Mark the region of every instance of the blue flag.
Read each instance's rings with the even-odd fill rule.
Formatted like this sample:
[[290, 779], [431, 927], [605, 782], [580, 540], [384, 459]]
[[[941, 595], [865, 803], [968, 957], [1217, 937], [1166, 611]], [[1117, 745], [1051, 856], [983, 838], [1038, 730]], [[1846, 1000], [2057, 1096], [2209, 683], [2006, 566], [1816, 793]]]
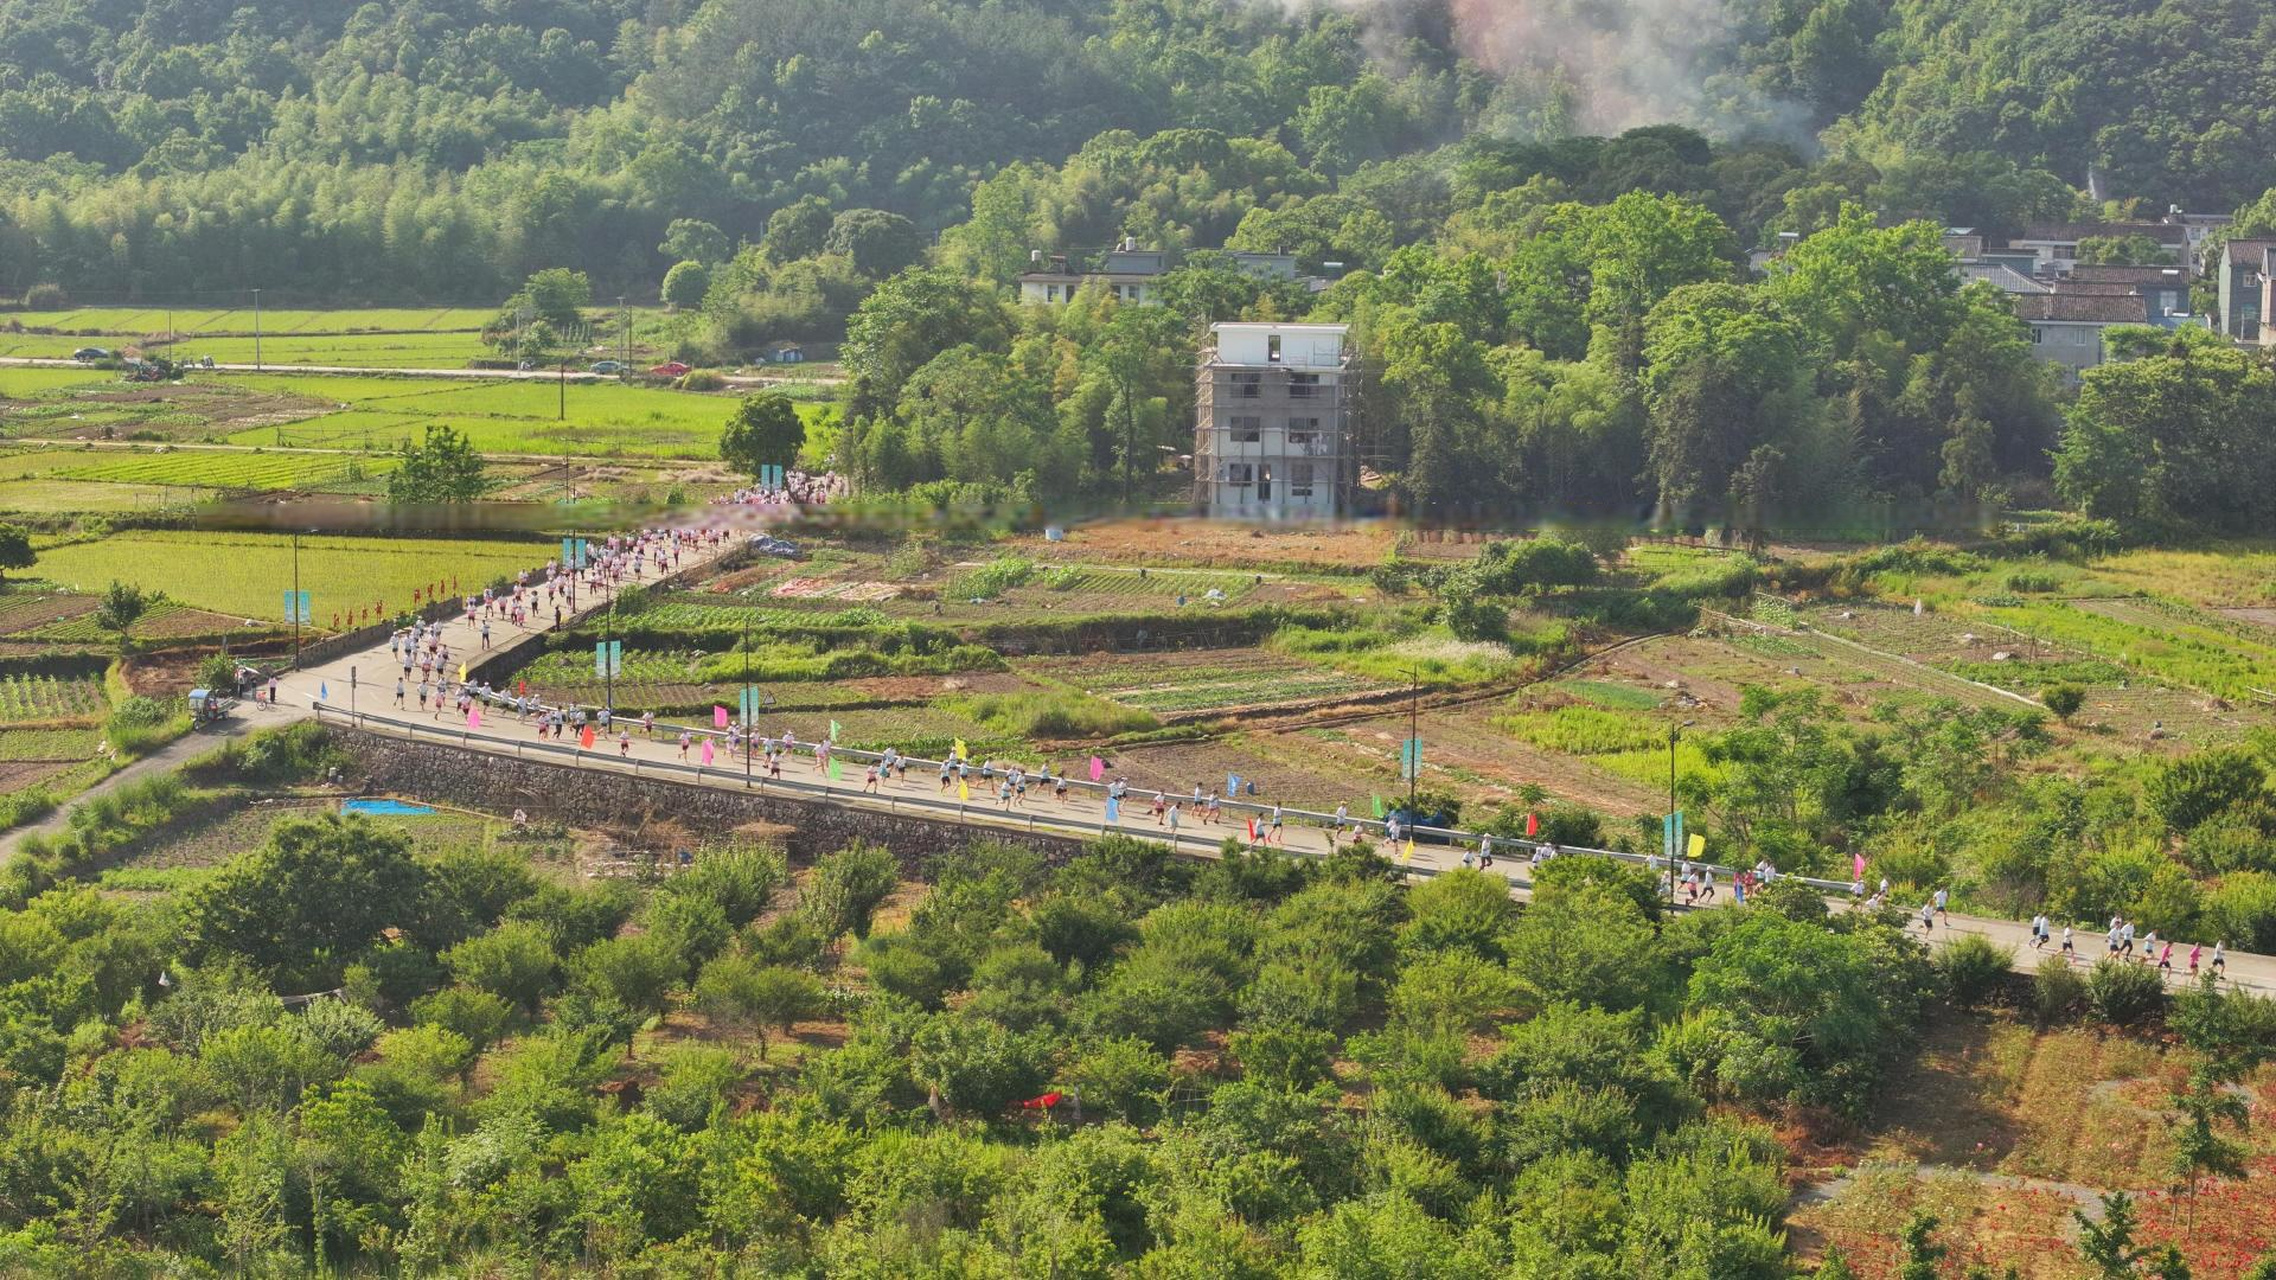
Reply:
[[320, 701], [329, 701], [328, 682], [320, 683]]
[[1227, 795], [1229, 799], [1240, 795], [1241, 781], [1240, 775], [1228, 772]]
[[1107, 822], [1111, 823], [1119, 821], [1119, 800], [1111, 797], [1106, 800], [1105, 814]]

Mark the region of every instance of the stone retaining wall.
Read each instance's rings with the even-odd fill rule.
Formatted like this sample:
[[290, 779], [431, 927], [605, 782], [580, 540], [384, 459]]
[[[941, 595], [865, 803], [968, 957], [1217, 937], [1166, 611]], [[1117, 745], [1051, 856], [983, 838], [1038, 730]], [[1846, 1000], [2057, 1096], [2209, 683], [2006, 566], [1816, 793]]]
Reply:
[[1071, 858], [1083, 843], [1069, 834], [979, 829], [947, 819], [895, 813], [773, 791], [747, 791], [471, 751], [444, 743], [415, 741], [329, 724], [327, 737], [356, 761], [348, 776], [363, 779], [371, 790], [505, 815], [522, 808], [533, 821], [559, 821], [575, 827], [633, 830], [651, 821], [668, 821], [698, 833], [722, 833], [750, 822], [764, 822], [787, 830], [786, 853], [802, 864], [858, 841], [886, 846], [912, 874], [930, 860], [984, 838], [1031, 848], [1055, 865]]

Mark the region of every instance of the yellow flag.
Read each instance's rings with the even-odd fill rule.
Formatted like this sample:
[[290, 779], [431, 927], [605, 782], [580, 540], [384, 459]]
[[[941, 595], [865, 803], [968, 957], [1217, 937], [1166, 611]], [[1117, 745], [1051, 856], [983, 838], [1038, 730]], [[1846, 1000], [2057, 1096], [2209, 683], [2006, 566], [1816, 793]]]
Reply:
[[953, 753], [956, 758], [962, 759], [967, 757], [966, 745], [965, 740], [959, 738], [954, 740], [953, 747]]
[[964, 781], [960, 780], [958, 786], [958, 793], [960, 802], [969, 802], [970, 796], [969, 787]]
[[1402, 862], [1411, 860], [1416, 851], [1416, 844], [1411, 836], [1407, 841], [1401, 857]]
[[1705, 841], [1702, 835], [1694, 833], [1689, 835], [1687, 844], [1688, 858], [1697, 859], [1704, 853]]
[[458, 672], [458, 679], [461, 684], [465, 683], [467, 676], [468, 669], [466, 664], [462, 662]]

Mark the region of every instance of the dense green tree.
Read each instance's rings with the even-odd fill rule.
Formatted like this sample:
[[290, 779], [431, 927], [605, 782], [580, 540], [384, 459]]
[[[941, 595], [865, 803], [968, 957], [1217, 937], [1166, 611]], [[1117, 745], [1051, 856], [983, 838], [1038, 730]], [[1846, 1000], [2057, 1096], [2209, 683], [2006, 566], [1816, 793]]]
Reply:
[[397, 468], [388, 473], [388, 499], [393, 504], [416, 505], [474, 502], [495, 485], [487, 473], [484, 457], [464, 434], [443, 423], [428, 426], [419, 444], [407, 441], [401, 446]]
[[0, 583], [4, 583], [6, 571], [12, 569], [30, 569], [36, 560], [28, 532], [20, 526], [10, 523], [0, 523]]
[[376, 939], [381, 929], [414, 919], [426, 874], [412, 858], [407, 838], [358, 818], [329, 817], [279, 821], [261, 847], [230, 860], [212, 880], [190, 893], [185, 909], [186, 932], [193, 953], [238, 956], [265, 970], [304, 979], [336, 968]]
[[743, 397], [720, 438], [720, 458], [744, 475], [756, 478], [764, 466], [793, 467], [806, 438], [805, 424], [794, 402], [780, 392], [761, 392]]

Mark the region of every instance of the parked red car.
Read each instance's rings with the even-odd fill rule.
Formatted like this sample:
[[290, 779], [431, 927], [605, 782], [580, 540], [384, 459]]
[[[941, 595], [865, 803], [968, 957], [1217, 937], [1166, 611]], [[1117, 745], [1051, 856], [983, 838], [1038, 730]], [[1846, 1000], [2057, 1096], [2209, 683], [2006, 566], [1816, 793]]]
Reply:
[[664, 378], [677, 378], [690, 372], [691, 367], [683, 362], [673, 361], [652, 367], [649, 371], [651, 375]]

